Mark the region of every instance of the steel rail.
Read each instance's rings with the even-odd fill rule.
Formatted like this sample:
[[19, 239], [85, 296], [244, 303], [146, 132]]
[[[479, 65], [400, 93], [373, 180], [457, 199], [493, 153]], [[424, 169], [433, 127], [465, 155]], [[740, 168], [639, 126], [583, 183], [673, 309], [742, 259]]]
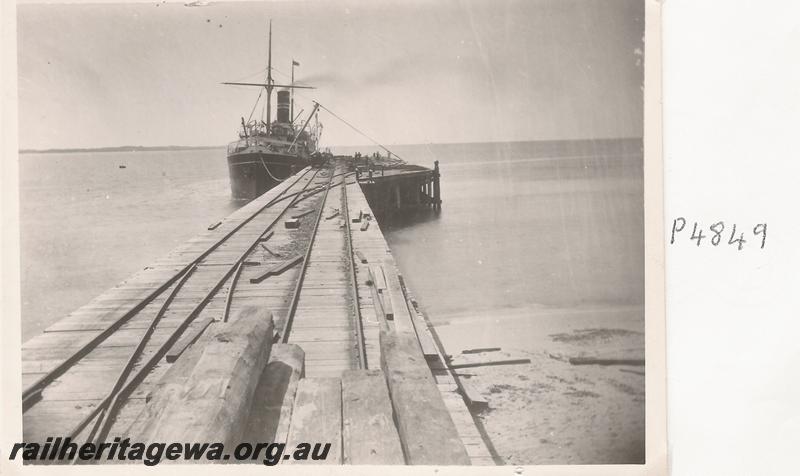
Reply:
[[[228, 322], [233, 296], [235, 289], [237, 283], [242, 271], [244, 265], [244, 261], [241, 261], [237, 266], [228, 289], [225, 302], [224, 307], [222, 322]], [[259, 237], [260, 242], [261, 237]]]
[[[141, 300], [103, 331], [68, 357], [54, 368], [36, 380], [22, 392], [22, 399], [23, 413], [29, 409], [38, 401], [43, 389], [100, 344], [173, 284], [191, 268], [204, 259], [232, 236], [240, 229], [265, 210], [280, 201], [280, 197], [307, 175], [311, 168], [307, 168], [304, 172], [279, 194], [248, 217], [210, 246], [201, 254]], [[303, 188], [307, 188], [311, 180]]]
[[[108, 414], [106, 408], [114, 408], [118, 400], [117, 397], [119, 389], [121, 389], [128, 377], [136, 361], [141, 355], [150, 337], [173, 300], [182, 287], [197, 268], [197, 266], [193, 266], [182, 276], [156, 314], [129, 358], [126, 364], [118, 376], [112, 389], [96, 408], [101, 415], [97, 420], [87, 439], [92, 440], [95, 434], [107, 418]], [[70, 432], [69, 436], [74, 439], [83, 429], [97, 414], [93, 412], [86, 417]], [[78, 459], [73, 459], [73, 463]]]
[[[301, 194], [306, 193], [306, 195], [300, 198], [298, 201], [301, 201], [326, 190], [326, 186], [323, 185], [311, 190], [307, 191], [296, 192], [288, 195], [277, 200], [276, 203], [293, 197]], [[338, 174], [333, 176], [332, 179], [338, 176], [355, 174], [355, 172], [348, 172], [346, 173]], [[344, 180], [336, 185], [332, 185], [331, 188], [341, 186], [344, 182]]]
[[314, 227], [309, 238], [309, 243], [303, 261], [299, 276], [294, 289], [289, 309], [283, 326], [279, 338], [282, 343], [287, 343], [297, 306], [305, 275], [309, 264], [311, 252], [313, 248], [314, 242], [330, 188], [333, 181], [333, 169], [322, 200], [322, 204], [317, 212]]
[[[260, 241], [262, 236], [274, 227], [294, 202], [288, 204], [271, 222], [265, 229], [253, 242], [234, 262], [220, 278], [206, 295], [193, 309], [150, 358], [133, 376], [126, 384], [117, 390], [116, 395], [110, 394], [70, 433], [75, 440], [85, 426], [104, 409], [108, 406], [111, 401], [120, 401], [127, 398], [130, 394], [146, 377], [155, 366], [182, 335], [191, 323], [200, 313], [233, 273], [239, 268], [241, 264], [253, 250]], [[110, 407], [102, 418], [104, 423], [91, 432], [97, 434], [96, 441], [102, 441], [107, 435], [120, 407]], [[303, 186], [307, 187], [316, 176], [319, 170], [316, 170], [313, 178]]]
[[346, 225], [345, 231], [347, 244], [348, 264], [349, 265], [353, 299], [353, 304], [356, 321], [356, 334], [358, 349], [359, 364], [361, 369], [367, 369], [368, 365], [365, 348], [363, 325], [362, 316], [360, 310], [358, 287], [356, 275], [356, 263], [352, 243], [352, 231], [347, 194], [346, 176], [344, 181], [342, 202], [343, 214]]

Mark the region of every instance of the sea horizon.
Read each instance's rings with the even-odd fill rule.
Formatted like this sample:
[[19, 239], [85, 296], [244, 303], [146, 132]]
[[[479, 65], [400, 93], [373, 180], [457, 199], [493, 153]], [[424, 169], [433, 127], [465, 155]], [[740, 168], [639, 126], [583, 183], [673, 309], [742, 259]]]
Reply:
[[[528, 358], [532, 364], [473, 369], [472, 381], [482, 395], [490, 395], [496, 409], [482, 418], [488, 432], [512, 461], [548, 463], [554, 461], [638, 461], [643, 457], [644, 419], [644, 377], [600, 366], [573, 366], [563, 360], [567, 352], [622, 350], [643, 355], [645, 322], [643, 150], [642, 139], [619, 140], [542, 141], [403, 146], [388, 146], [408, 162], [430, 166], [439, 161], [443, 205], [439, 211], [419, 210], [399, 220], [378, 223], [403, 280], [449, 353], [457, 354], [463, 349], [498, 347], [503, 358]], [[25, 343], [106, 291], [194, 238], [244, 205], [232, 199], [224, 147], [188, 150], [92, 152], [28, 154], [20, 162], [20, 235], [21, 339]], [[549, 428], [563, 428], [564, 449], [555, 448]], [[590, 435], [585, 448], [577, 456], [565, 445], [582, 442]], [[545, 428], [547, 440], [530, 437], [536, 428]], [[371, 153], [377, 147], [355, 146], [350, 150]], [[590, 417], [603, 414], [601, 427]], [[511, 442], [508, 434], [523, 435]]]
[[[196, 150], [204, 150], [225, 148], [228, 144], [218, 145], [127, 145], [78, 148], [56, 148], [38, 149], [26, 148], [18, 149], [18, 154], [74, 153], [113, 152], [135, 152], [140, 151], [144, 152], [165, 151]], [[390, 144], [386, 147], [414, 147], [430, 145], [451, 146], [464, 146], [482, 144], [510, 144], [543, 143], [588, 142], [619, 141], [641, 141], [643, 136], [627, 136], [621, 137], [576, 138], [562, 139], [537, 139], [509, 140], [505, 141], [499, 140], [460, 142], [439, 141], [435, 142], [405, 143]], [[375, 144], [338, 144], [325, 147], [331, 149], [337, 148], [352, 149], [361, 148], [366, 149], [380, 147]]]

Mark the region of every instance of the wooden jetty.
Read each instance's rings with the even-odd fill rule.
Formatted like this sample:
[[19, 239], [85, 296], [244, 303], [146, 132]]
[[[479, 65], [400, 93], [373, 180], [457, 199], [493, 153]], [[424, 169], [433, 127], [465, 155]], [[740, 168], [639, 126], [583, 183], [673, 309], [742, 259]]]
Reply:
[[[380, 179], [358, 176], [342, 161], [322, 167], [304, 169], [165, 256], [52, 325], [22, 346], [23, 418], [24, 442], [44, 441], [48, 436], [68, 436], [79, 442], [103, 442], [118, 437], [144, 442], [257, 442], [271, 443], [332, 442], [326, 464], [365, 464], [494, 465], [481, 425], [468, 410], [464, 388], [446, 362], [444, 349], [406, 287], [363, 190], [380, 186]], [[438, 167], [432, 171], [384, 172], [383, 179], [395, 195], [410, 185], [432, 205], [439, 205]]]
[[367, 160], [362, 164], [355, 167], [356, 177], [365, 196], [371, 205], [373, 210], [381, 216], [391, 216], [399, 212], [424, 208], [430, 208], [436, 211], [440, 210], [442, 202], [441, 195], [439, 163], [435, 161], [433, 170], [415, 165], [396, 165], [390, 168]]

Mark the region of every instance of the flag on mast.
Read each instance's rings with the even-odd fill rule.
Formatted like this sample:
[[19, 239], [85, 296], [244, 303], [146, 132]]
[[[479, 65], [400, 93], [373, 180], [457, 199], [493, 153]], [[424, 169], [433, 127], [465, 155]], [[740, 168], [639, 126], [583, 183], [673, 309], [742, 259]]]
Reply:
[[300, 66], [299, 62], [298, 62], [294, 60], [292, 60], [292, 65], [295, 66]]

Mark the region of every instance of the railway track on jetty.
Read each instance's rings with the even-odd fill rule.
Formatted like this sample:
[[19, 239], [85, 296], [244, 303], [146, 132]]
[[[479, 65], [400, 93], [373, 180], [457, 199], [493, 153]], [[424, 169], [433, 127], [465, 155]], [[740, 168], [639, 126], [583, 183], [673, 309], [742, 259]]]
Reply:
[[[347, 186], [350, 175], [337, 168], [336, 176], [342, 177], [341, 182], [335, 186], [327, 188], [318, 211], [311, 237], [312, 244], [307, 249], [285, 324], [281, 335], [283, 343], [295, 343], [303, 347], [306, 357], [306, 374], [313, 376], [327, 376], [340, 377], [344, 370], [367, 369], [367, 362], [359, 302], [359, 292], [355, 274], [351, 221], [349, 215], [347, 197]], [[320, 227], [326, 228], [322, 234], [317, 233]]]
[[[147, 391], [168, 368], [167, 355], [180, 340], [199, 333], [212, 320], [227, 321], [231, 310], [233, 294], [243, 270], [264, 267], [254, 259], [286, 215], [305, 199], [320, 199], [318, 192], [323, 189], [325, 200], [333, 180], [332, 169], [309, 169], [278, 186], [276, 192], [257, 203], [226, 227], [221, 227], [195, 241], [194, 248], [206, 246], [204, 250], [187, 262], [182, 257], [193, 252], [178, 249], [164, 261], [138, 275], [143, 282], [121, 288], [118, 293], [82, 308], [84, 314], [60, 322], [46, 331], [43, 339], [33, 340], [26, 353], [27, 357], [36, 356], [39, 368], [29, 369], [22, 396], [26, 437], [60, 434], [84, 441], [103, 440], [117, 423], [120, 428], [141, 409]], [[53, 417], [53, 409], [58, 413], [59, 429], [46, 424]], [[74, 415], [64, 415], [64, 407], [72, 406]], [[310, 251], [314, 239], [313, 234], [306, 242]], [[52, 368], [47, 368], [48, 357], [54, 357]], [[117, 375], [116, 379], [108, 380], [109, 371]], [[48, 355], [52, 350], [58, 355]]]
[[[365, 194], [351, 161], [339, 160], [318, 169], [304, 169], [136, 274], [47, 328], [44, 333], [22, 344], [23, 441], [43, 441], [54, 434], [81, 442], [103, 443], [117, 437], [140, 441], [167, 441], [197, 438], [203, 441], [301, 442], [315, 440], [332, 442], [330, 464], [492, 464], [494, 460], [465, 403], [462, 385], [443, 365], [447, 355], [414, 304]], [[409, 185], [422, 200], [426, 188], [411, 174]], [[398, 190], [394, 182], [386, 185], [397, 200]]]

